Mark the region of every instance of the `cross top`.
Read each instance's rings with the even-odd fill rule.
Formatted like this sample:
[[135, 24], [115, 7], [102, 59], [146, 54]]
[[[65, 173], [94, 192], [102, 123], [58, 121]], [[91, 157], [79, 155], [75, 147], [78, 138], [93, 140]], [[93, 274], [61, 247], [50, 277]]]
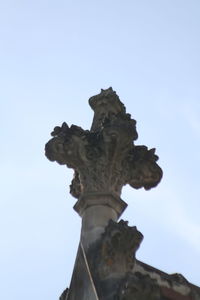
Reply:
[[114, 90], [111, 88], [105, 90], [101, 90], [101, 93], [90, 98], [89, 103], [94, 112], [93, 122], [90, 130], [84, 130], [80, 127], [73, 125], [70, 127], [64, 122], [61, 127], [57, 126], [52, 133], [53, 138], [46, 144], [45, 149], [46, 155], [49, 160], [58, 162], [58, 163], [74, 169], [74, 177], [70, 189], [71, 194], [79, 200], [86, 197], [102, 195], [110, 195], [116, 199], [120, 197], [121, 193], [122, 187], [127, 184], [136, 189], [144, 187], [147, 190], [157, 185], [160, 181], [162, 177], [162, 171], [156, 162], [158, 157], [155, 153], [155, 149], [149, 149], [145, 146], [137, 146], [134, 143], [138, 136], [136, 129], [136, 121], [131, 118], [130, 114], [126, 114], [126, 109]]

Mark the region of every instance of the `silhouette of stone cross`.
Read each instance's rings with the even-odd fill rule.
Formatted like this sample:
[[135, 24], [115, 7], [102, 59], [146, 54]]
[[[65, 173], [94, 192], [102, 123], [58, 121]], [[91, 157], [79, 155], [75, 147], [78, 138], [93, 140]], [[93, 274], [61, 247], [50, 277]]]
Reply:
[[126, 114], [126, 109], [114, 90], [111, 88], [104, 90], [102, 89], [100, 94], [94, 96], [89, 99], [89, 103], [94, 112], [93, 122], [90, 130], [84, 130], [80, 127], [73, 125], [70, 127], [64, 122], [61, 127], [56, 126], [51, 134], [53, 137], [45, 146], [46, 155], [49, 160], [58, 162], [60, 164], [74, 169], [74, 177], [70, 189], [71, 194], [78, 199], [80, 205], [81, 199], [89, 198], [93, 199], [102, 198], [102, 195], [109, 195], [116, 199], [120, 198], [122, 187], [127, 184], [136, 189], [144, 187], [147, 190], [157, 185], [160, 181], [162, 177], [162, 171], [156, 162], [158, 157], [155, 153], [155, 149], [149, 149], [145, 146], [137, 146], [134, 143], [138, 136], [136, 129], [136, 121], [131, 118], [130, 114]]

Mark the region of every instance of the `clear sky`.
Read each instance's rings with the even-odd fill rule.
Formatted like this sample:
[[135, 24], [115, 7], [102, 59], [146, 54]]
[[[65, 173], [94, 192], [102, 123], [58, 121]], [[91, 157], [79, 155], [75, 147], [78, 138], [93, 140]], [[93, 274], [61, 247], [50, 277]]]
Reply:
[[124, 188], [122, 198], [128, 203], [128, 207], [122, 218], [129, 221], [129, 225], [135, 225], [144, 234], [144, 240], [137, 254], [138, 259], [169, 273], [180, 272], [191, 282], [200, 285], [199, 269], [200, 265], [200, 192], [199, 188], [200, 182], [199, 170], [200, 160], [200, 0], [83, 0], [34, 1], [8, 0], [0, 2], [0, 96], [1, 160], [0, 245], [0, 299], [7, 300], [53, 300], [57, 299], [65, 287], [69, 285], [80, 234], [80, 219], [73, 209], [76, 200], [69, 195], [69, 187], [73, 172], [65, 167], [48, 161], [44, 155], [44, 145], [50, 138], [50, 133], [54, 127], [65, 121], [70, 125], [75, 124], [89, 129], [93, 115], [87, 101], [89, 97], [100, 92], [101, 88], [113, 87], [137, 123], [139, 138], [136, 144], [144, 144], [150, 147], [155, 147], [160, 158], [159, 163], [164, 172], [163, 180], [157, 188], [150, 191], [134, 190], [128, 187]]

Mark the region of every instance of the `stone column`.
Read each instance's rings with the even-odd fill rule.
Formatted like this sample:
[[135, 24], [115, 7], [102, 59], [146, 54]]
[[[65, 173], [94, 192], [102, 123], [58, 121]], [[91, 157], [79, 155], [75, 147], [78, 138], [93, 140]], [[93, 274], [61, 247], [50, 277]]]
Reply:
[[74, 208], [82, 218], [81, 240], [86, 250], [89, 248], [90, 244], [94, 243], [101, 235], [104, 232], [105, 228], [108, 224], [109, 220], [117, 221], [126, 207], [128, 205], [124, 201], [110, 194], [103, 194], [99, 194], [87, 195], [81, 197], [75, 205]]

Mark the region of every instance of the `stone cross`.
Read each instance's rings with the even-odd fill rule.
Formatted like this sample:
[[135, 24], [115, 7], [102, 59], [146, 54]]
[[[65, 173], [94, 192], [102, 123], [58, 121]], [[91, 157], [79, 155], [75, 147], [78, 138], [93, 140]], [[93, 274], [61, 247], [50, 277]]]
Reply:
[[97, 239], [104, 230], [110, 219], [116, 222], [127, 205], [120, 197], [123, 186], [127, 184], [136, 189], [141, 188], [148, 190], [157, 185], [160, 181], [162, 177], [162, 170], [157, 164], [158, 157], [155, 153], [155, 149], [149, 149], [145, 146], [140, 146], [133, 144], [138, 136], [136, 129], [136, 121], [131, 118], [130, 114], [126, 114], [126, 109], [114, 90], [110, 88], [105, 90], [102, 89], [100, 94], [94, 96], [89, 99], [89, 103], [94, 112], [93, 122], [90, 130], [85, 130], [75, 125], [68, 126], [65, 122], [61, 127], [56, 126], [51, 134], [54, 137], [45, 145], [46, 156], [50, 160], [74, 169], [74, 177], [71, 184], [70, 189], [71, 194], [78, 200], [74, 207], [82, 218], [82, 231], [81, 238], [83, 243], [86, 248]]
[[136, 253], [143, 238], [143, 234], [138, 231], [136, 226], [128, 226], [128, 222], [122, 220], [117, 221], [127, 205], [120, 197], [123, 186], [127, 184], [134, 188], [150, 189], [158, 184], [162, 177], [162, 170], [156, 163], [158, 158], [155, 154], [155, 149], [149, 149], [145, 146], [134, 145], [137, 138], [136, 123], [126, 111], [124, 106], [114, 91], [110, 88], [90, 98], [89, 103], [94, 112], [94, 119], [90, 130], [84, 130], [80, 127], [74, 125], [70, 127], [64, 122], [61, 127], [55, 127], [52, 133], [53, 138], [47, 143], [45, 148], [47, 158], [58, 163], [74, 169], [74, 176], [70, 189], [71, 194], [78, 199], [74, 207], [82, 219], [81, 236], [71, 281], [69, 289], [65, 289], [59, 299], [64, 300], [126, 300], [130, 299], [141, 300], [159, 300], [163, 299], [186, 300], [200, 300], [200, 289], [191, 284], [180, 274], [169, 275], [143, 263], [136, 259]]

